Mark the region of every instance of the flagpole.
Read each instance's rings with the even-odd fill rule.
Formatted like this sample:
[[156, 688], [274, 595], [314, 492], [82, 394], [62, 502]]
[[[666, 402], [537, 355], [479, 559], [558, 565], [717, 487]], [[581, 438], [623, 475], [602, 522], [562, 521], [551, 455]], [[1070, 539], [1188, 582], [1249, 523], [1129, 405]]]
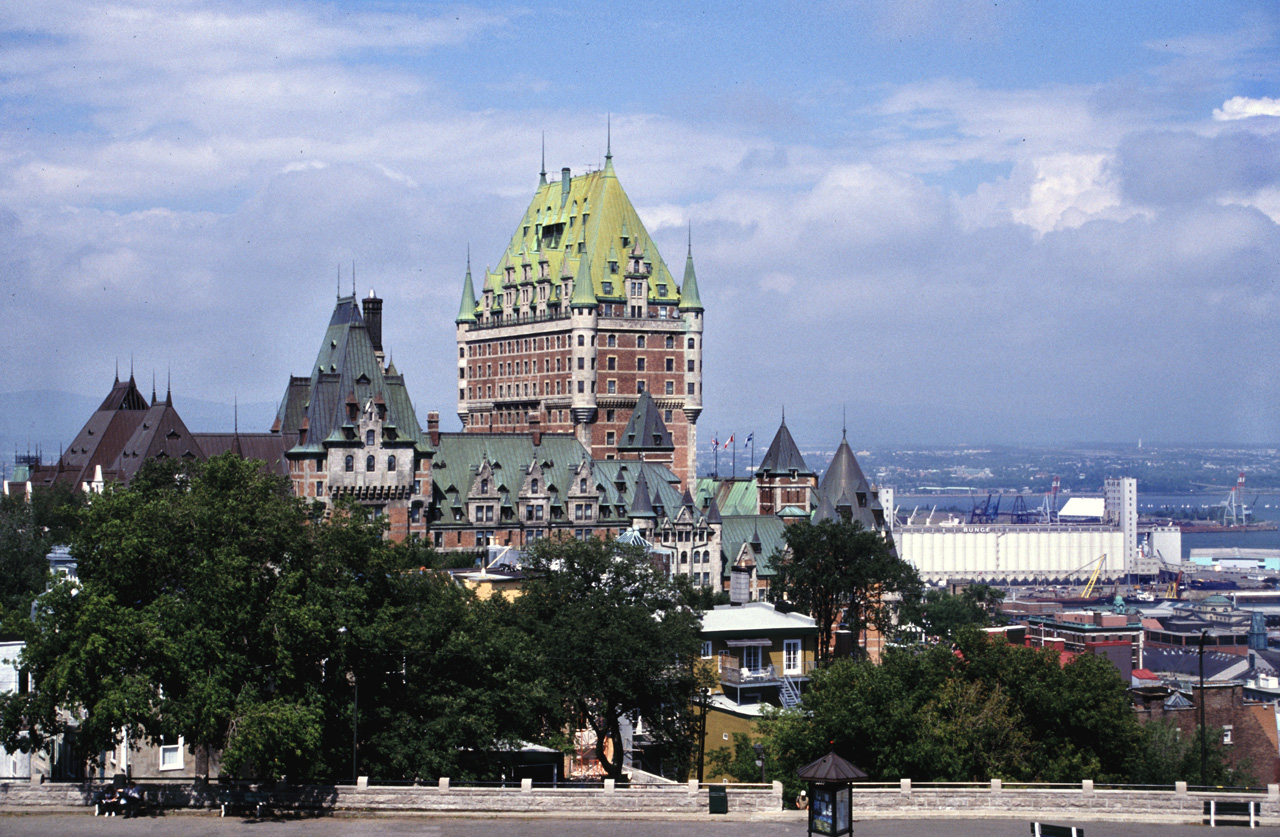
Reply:
[[720, 447], [718, 441], [718, 435], [713, 438], [713, 447], [715, 451], [714, 466], [714, 478], [718, 480], [718, 456]]
[[[736, 445], [733, 445], [732, 457], [733, 467], [733, 479], [736, 480]], [[736, 437], [736, 434], [731, 434], [731, 439]]]
[[750, 437], [751, 447], [751, 469], [754, 473], [754, 433], [752, 433]]

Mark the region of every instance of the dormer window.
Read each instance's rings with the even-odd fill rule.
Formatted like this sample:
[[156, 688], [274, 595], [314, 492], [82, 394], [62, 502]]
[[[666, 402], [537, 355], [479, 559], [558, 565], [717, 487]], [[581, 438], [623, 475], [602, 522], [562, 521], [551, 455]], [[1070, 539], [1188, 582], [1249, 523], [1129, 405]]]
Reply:
[[366, 432], [366, 446], [375, 446], [375, 431], [371, 429]]
[[536, 478], [531, 480], [531, 493], [537, 494], [539, 490], [539, 482]]
[[580, 485], [579, 489], [580, 493], [587, 493], [587, 480], [584, 478], [580, 480]]
[[489, 490], [489, 483], [487, 479], [482, 479], [480, 487], [480, 493], [483, 495], [488, 494]]

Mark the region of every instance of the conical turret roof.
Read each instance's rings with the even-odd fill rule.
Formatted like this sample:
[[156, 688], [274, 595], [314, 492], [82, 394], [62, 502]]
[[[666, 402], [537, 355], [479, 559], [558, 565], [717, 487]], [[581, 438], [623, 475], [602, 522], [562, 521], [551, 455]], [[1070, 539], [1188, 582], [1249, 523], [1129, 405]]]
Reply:
[[784, 418], [759, 467], [757, 473], [784, 473], [795, 471], [801, 475], [813, 475], [793, 439], [785, 423]]
[[476, 322], [475, 310], [477, 306], [474, 292], [469, 259], [468, 260], [459, 312], [455, 321], [459, 324]]
[[679, 309], [683, 311], [702, 311], [703, 307], [700, 298], [692, 257], [690, 244], [686, 260], [686, 264], [680, 294]]

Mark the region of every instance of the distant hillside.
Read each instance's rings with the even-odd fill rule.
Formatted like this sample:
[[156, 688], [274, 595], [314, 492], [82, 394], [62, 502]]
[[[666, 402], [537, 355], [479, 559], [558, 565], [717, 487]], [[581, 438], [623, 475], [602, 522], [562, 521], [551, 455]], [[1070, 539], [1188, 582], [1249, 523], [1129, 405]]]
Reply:
[[[70, 443], [105, 396], [90, 397], [66, 392], [42, 390], [0, 393], [0, 472], [7, 474], [12, 466], [14, 453], [41, 452], [45, 461], [53, 461], [58, 455], [60, 448]], [[230, 431], [234, 425], [235, 407], [231, 404], [184, 398], [175, 394], [175, 406], [190, 430], [197, 432]], [[278, 406], [271, 402], [252, 402], [239, 404], [239, 428], [246, 432], [264, 432], [270, 429]]]

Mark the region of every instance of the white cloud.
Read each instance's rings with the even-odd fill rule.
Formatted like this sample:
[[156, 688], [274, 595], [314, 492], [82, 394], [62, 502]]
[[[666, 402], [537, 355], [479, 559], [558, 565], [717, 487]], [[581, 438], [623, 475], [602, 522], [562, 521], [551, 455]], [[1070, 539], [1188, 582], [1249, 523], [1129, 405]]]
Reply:
[[1213, 111], [1213, 118], [1218, 121], [1228, 121], [1244, 119], [1256, 116], [1280, 116], [1280, 99], [1266, 97], [1252, 98], [1240, 96], [1236, 96], [1225, 101], [1222, 107]]

